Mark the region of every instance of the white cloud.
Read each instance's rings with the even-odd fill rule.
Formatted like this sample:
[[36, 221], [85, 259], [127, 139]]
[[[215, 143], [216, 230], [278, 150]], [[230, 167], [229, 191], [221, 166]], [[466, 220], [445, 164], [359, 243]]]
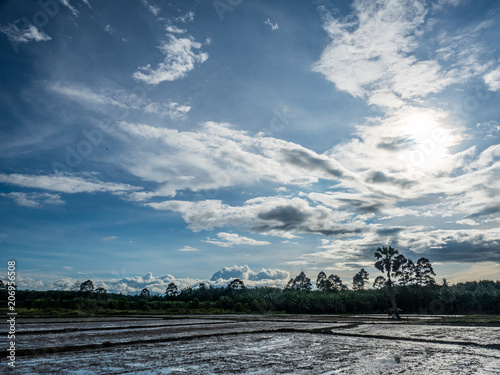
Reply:
[[96, 180], [91, 180], [73, 176], [61, 175], [36, 175], [14, 174], [6, 174], [0, 173], [0, 183], [4, 183], [29, 188], [35, 188], [72, 194], [85, 192], [86, 193], [106, 192], [117, 193], [122, 193], [140, 189], [139, 188], [126, 184], [103, 182]]
[[167, 26], [166, 26], [165, 30], [170, 33], [177, 34], [183, 34], [187, 32], [187, 30], [186, 29], [182, 29], [174, 25], [169, 25]]
[[117, 236], [105, 236], [107, 237], [102, 237], [101, 240], [104, 241], [109, 241], [114, 240], [118, 238]]
[[186, 118], [186, 114], [190, 111], [191, 107], [188, 105], [181, 105], [177, 103], [173, 102], [163, 103], [153, 102], [144, 107], [144, 112], [149, 113], [153, 113], [158, 115], [162, 118], [168, 117], [172, 119], [182, 119]]
[[147, 8], [154, 16], [158, 16], [159, 12], [160, 13], [161, 10], [162, 9], [157, 6], [149, 4], [150, 3], [146, 0], [141, 0], [142, 2]]
[[270, 26], [272, 31], [274, 31], [279, 29], [279, 27], [278, 23], [274, 23], [274, 25], [269, 18], [264, 22], [265, 25], [269, 25]]
[[105, 32], [106, 32], [111, 35], [112, 35], [116, 34], [116, 30], [115, 29], [111, 27], [112, 26], [108, 24], [105, 28]]
[[[218, 200], [211, 200], [192, 202], [171, 200], [157, 203], [151, 203], [145, 204], [158, 210], [169, 210], [179, 212], [193, 231], [208, 230], [218, 227], [233, 227], [247, 229], [267, 235], [278, 236], [289, 239], [296, 238], [296, 233], [314, 233], [328, 235], [341, 235], [361, 233], [365, 230], [367, 224], [357, 221], [347, 220], [347, 217], [340, 214], [335, 210], [318, 204], [313, 204], [304, 199], [296, 197], [292, 198], [278, 197], [262, 197], [246, 201], [242, 206], [230, 206]], [[210, 240], [222, 244], [232, 240], [237, 241], [239, 240], [230, 234], [221, 235], [226, 241]]]
[[183, 248], [179, 249], [178, 250], [178, 251], [183, 252], [198, 252], [199, 250], [195, 248], [188, 246], [184, 246]]
[[30, 193], [12, 192], [10, 193], [0, 193], [0, 197], [1, 196], [11, 199], [17, 204], [21, 206], [32, 208], [38, 208], [42, 206], [49, 205], [61, 205], [65, 203], [59, 194], [41, 193]]
[[[135, 149], [134, 158], [123, 160], [123, 167], [131, 173], [144, 179], [161, 183], [160, 194], [168, 196], [175, 196], [179, 190], [187, 189], [198, 191], [238, 185], [246, 185], [267, 181], [285, 184], [304, 185], [316, 182], [320, 179], [336, 180], [343, 178], [351, 178], [349, 171], [342, 167], [335, 159], [319, 154], [293, 143], [269, 137], [253, 137], [244, 131], [232, 129], [230, 125], [208, 122], [202, 125], [201, 129], [193, 131], [180, 131], [173, 129], [155, 127], [148, 125], [122, 122], [119, 127], [131, 135], [130, 147]], [[143, 147], [138, 138], [145, 141]]]
[[483, 78], [486, 83], [489, 87], [491, 91], [496, 91], [500, 90], [500, 67], [497, 67], [497, 68], [484, 75]]
[[15, 23], [11, 23], [5, 26], [0, 26], [0, 32], [5, 33], [11, 41], [20, 43], [50, 41], [52, 38], [32, 24], [30, 24], [27, 28], [21, 29], [18, 28]]
[[166, 56], [162, 62], [160, 62], [156, 68], [152, 68], [151, 65], [140, 67], [138, 71], [133, 74], [133, 78], [149, 84], [155, 85], [165, 81], [173, 81], [185, 77], [189, 71], [193, 70], [196, 64], [201, 64], [207, 60], [209, 54], [202, 52], [196, 52], [203, 46], [191, 38], [178, 38], [172, 34], [168, 34], [168, 40], [162, 42], [158, 49]]
[[91, 10], [92, 8], [88, 0], [82, 0]]
[[180, 16], [175, 19], [178, 22], [186, 23], [190, 22], [193, 22], [194, 20], [195, 13], [191, 12], [189, 12], [184, 15]]
[[465, 259], [469, 262], [473, 262], [499, 259], [498, 254], [494, 254], [500, 243], [497, 229], [469, 229], [451, 230], [433, 229], [429, 227], [419, 226], [408, 227], [382, 228], [372, 227], [372, 231], [364, 233], [363, 236], [333, 239], [328, 243], [319, 247], [320, 251], [298, 257], [306, 264], [312, 264], [326, 262], [339, 264], [346, 263], [356, 263], [363, 260], [372, 255], [376, 248], [382, 245], [391, 245], [401, 251], [406, 256], [414, 260], [424, 255], [434, 260], [441, 260], [450, 261], [458, 259]]
[[464, 219], [456, 221], [457, 224], [461, 224], [471, 226], [476, 226], [480, 224], [474, 221], [475, 220], [467, 219]]
[[401, 106], [404, 100], [419, 98], [439, 91], [455, 81], [453, 77], [445, 73], [437, 61], [429, 60], [419, 60], [410, 54], [417, 45], [418, 36], [424, 23], [427, 11], [421, 2], [416, 0], [382, 1], [375, 2], [364, 0], [354, 1], [352, 17], [342, 20], [333, 18], [330, 14], [325, 14], [324, 27], [332, 40], [323, 52], [320, 59], [314, 66], [314, 70], [321, 73], [340, 90], [345, 91], [354, 96], [367, 98], [370, 104], [392, 108]]
[[[90, 277], [96, 287], [104, 287], [108, 292], [130, 294], [139, 294], [143, 288], [147, 288], [152, 293], [164, 294], [168, 284], [172, 282], [176, 284], [180, 290], [187, 287], [196, 287], [201, 283], [218, 287], [225, 287], [233, 278], [241, 278], [247, 287], [265, 286], [282, 287], [288, 281], [289, 272], [278, 269], [267, 269], [263, 268], [257, 272], [251, 270], [247, 265], [241, 266], [225, 267], [212, 275], [211, 279], [185, 278], [177, 278], [170, 274], [166, 274], [161, 276], [155, 276], [150, 272], [143, 276], [139, 276], [108, 279], [99, 279]], [[47, 279], [44, 275], [32, 275], [24, 273], [16, 280], [18, 287], [24, 289], [47, 290], [68, 290], [77, 282], [81, 281], [74, 278]], [[5, 275], [0, 272], [0, 278], [5, 280]], [[71, 267], [62, 267], [70, 271]], [[87, 275], [85, 279], [89, 278]]]
[[135, 115], [139, 114], [142, 118], [146, 114], [152, 114], [156, 115], [161, 119], [168, 118], [182, 120], [187, 118], [187, 114], [190, 110], [191, 106], [187, 104], [181, 104], [168, 100], [164, 103], [160, 102], [153, 102], [149, 99], [131, 91], [116, 89], [112, 89], [92, 88], [82, 84], [69, 82], [44, 82], [43, 86], [48, 90], [78, 103], [88, 109], [98, 112], [109, 114], [117, 110], [122, 116], [124, 112], [130, 115]]
[[151, 6], [150, 4], [149, 9], [156, 17], [158, 15], [161, 10], [162, 9], [157, 6]]
[[[79, 12], [70, 4], [69, 0], [59, 0], [62, 4], [70, 10], [75, 17], [78, 17]], [[87, 3], [86, 3], [87, 5], [89, 4]]]
[[126, 108], [127, 106], [126, 102], [132, 102], [134, 99], [133, 95], [128, 95], [123, 91], [116, 91], [92, 89], [84, 85], [65, 82], [46, 82], [45, 85], [47, 89], [58, 94], [86, 105], [95, 106], [106, 106], [110, 105], [122, 108]]
[[240, 266], [235, 265], [231, 267], [225, 267], [211, 276], [210, 280], [215, 282], [221, 280], [222, 282], [226, 282], [237, 278], [245, 282], [245, 284], [258, 281], [272, 280], [287, 281], [290, 275], [287, 271], [276, 269], [261, 269], [261, 271], [257, 272], [252, 271], [248, 265]]
[[225, 247], [230, 247], [234, 245], [239, 245], [262, 246], [271, 244], [267, 241], [260, 241], [246, 237], [233, 233], [221, 232], [217, 234], [220, 240], [214, 239], [209, 239], [202, 241], [204, 242], [213, 244], [218, 246]]

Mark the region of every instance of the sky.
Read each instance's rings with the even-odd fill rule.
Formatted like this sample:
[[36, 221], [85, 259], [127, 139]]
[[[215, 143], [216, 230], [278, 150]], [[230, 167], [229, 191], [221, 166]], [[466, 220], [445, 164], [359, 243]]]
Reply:
[[6, 279], [7, 260], [16, 260], [18, 287], [33, 289], [65, 289], [89, 279], [111, 291], [135, 294], [144, 287], [161, 294], [170, 281], [183, 288], [199, 284], [223, 285], [238, 277], [249, 286], [281, 286], [303, 270], [314, 282], [319, 271], [339, 275], [348, 285], [361, 267], [369, 272], [371, 281], [381, 274], [373, 267], [376, 248], [392, 245], [409, 259], [430, 258], [440, 282], [500, 278], [500, 5], [497, 1], [447, 0], [263, 1], [255, 0], [177, 1], [14, 0], [0, 2], [0, 260], [0, 278]]

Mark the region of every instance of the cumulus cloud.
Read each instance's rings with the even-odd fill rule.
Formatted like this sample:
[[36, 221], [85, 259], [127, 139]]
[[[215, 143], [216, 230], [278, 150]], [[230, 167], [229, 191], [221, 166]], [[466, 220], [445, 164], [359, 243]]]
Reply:
[[18, 28], [17, 24], [20, 22], [18, 20], [17, 22], [8, 24], [5, 26], [0, 26], [0, 32], [6, 34], [9, 39], [14, 42], [19, 43], [37, 42], [48, 41], [52, 38], [32, 24], [24, 28]]
[[167, 34], [168, 39], [160, 44], [159, 49], [161, 53], [165, 55], [164, 60], [158, 64], [156, 68], [152, 68], [150, 64], [139, 68], [139, 70], [133, 74], [133, 78], [149, 84], [156, 85], [165, 81], [173, 81], [185, 77], [188, 73], [194, 69], [196, 64], [201, 64], [208, 59], [208, 54], [199, 51], [203, 44], [196, 42], [192, 37], [178, 38], [173, 34]]
[[[235, 278], [242, 279], [247, 287], [268, 286], [283, 287], [288, 280], [289, 276], [289, 272], [278, 269], [267, 269], [263, 268], [257, 272], [253, 271], [247, 265], [241, 266], [225, 267], [213, 274], [209, 279], [193, 278], [177, 278], [171, 274], [167, 274], [160, 276], [156, 276], [149, 272], [143, 276], [138, 276], [107, 279], [91, 278], [95, 287], [104, 287], [108, 292], [128, 294], [139, 294], [143, 288], [147, 288], [151, 293], [164, 294], [169, 283], [175, 283], [180, 290], [188, 287], [195, 288], [201, 283], [218, 287], [225, 287], [229, 282]], [[17, 284], [20, 289], [51, 290], [68, 290], [77, 282], [81, 281], [74, 278], [66, 277], [58, 279], [49, 279], [35, 275], [24, 274], [17, 279]], [[6, 274], [0, 273], [0, 279], [5, 279]], [[66, 269], [71, 269], [71, 267], [63, 267]]]
[[218, 239], [209, 239], [202, 241], [204, 242], [213, 244], [218, 246], [225, 247], [230, 247], [234, 245], [239, 245], [262, 246], [271, 244], [267, 241], [260, 241], [246, 237], [233, 233], [220, 232], [216, 235], [220, 238]]
[[210, 281], [215, 282], [219, 281], [226, 282], [237, 278], [245, 282], [245, 284], [252, 284], [252, 282], [256, 282], [270, 280], [287, 281], [290, 275], [287, 271], [276, 269], [261, 269], [261, 271], [257, 272], [252, 271], [249, 266], [246, 265], [240, 266], [235, 265], [231, 267], [225, 267], [215, 273], [211, 276]]

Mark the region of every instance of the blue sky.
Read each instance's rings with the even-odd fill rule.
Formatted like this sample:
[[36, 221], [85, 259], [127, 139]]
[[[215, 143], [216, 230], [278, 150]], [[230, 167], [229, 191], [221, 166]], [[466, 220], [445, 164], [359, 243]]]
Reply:
[[7, 1], [0, 4], [0, 43], [1, 53], [0, 110], [0, 253], [3, 260], [17, 259], [20, 287], [59, 290], [89, 278], [110, 290], [133, 293], [144, 286], [161, 293], [170, 281], [189, 287], [203, 281], [222, 286], [236, 276], [251, 285], [281, 285], [303, 269], [314, 280], [320, 271], [339, 274], [346, 283], [363, 266], [374, 280], [373, 253], [378, 246], [391, 245], [413, 260], [426, 256], [434, 263], [438, 276], [452, 280], [497, 279], [500, 272], [500, 144], [499, 100], [500, 96], [500, 6], [494, 1], [437, 0], [323, 1], [135, 1], [49, 0], [45, 2]]

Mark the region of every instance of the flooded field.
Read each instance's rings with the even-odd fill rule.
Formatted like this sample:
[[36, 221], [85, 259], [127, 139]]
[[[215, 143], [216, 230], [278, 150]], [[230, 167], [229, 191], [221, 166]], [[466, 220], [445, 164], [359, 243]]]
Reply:
[[[15, 373], [26, 374], [305, 374], [500, 374], [500, 327], [470, 326], [451, 326], [435, 320], [429, 321], [424, 317], [408, 317], [399, 322], [388, 320], [385, 315], [350, 316], [320, 315], [220, 315], [216, 316], [156, 317], [133, 317], [78, 319], [20, 318], [17, 325], [16, 345], [17, 353]], [[3, 372], [10, 373], [5, 361], [2, 365]]]

